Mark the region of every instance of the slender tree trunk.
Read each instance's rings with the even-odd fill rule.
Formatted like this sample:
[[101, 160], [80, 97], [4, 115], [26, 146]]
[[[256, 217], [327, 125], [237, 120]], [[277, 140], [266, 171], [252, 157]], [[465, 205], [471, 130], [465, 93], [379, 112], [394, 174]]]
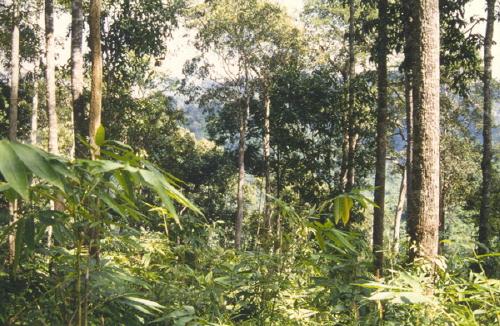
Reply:
[[56, 106], [56, 91], [55, 68], [55, 47], [54, 24], [54, 0], [45, 0], [45, 25], [46, 47], [46, 86], [47, 90], [46, 92], [48, 117], [49, 121], [49, 133], [48, 148], [50, 153], [57, 155], [59, 154], [58, 143], [58, 126]]
[[[492, 79], [492, 70], [493, 56], [492, 52], [495, 16], [495, 6], [496, 0], [487, 0], [487, 21], [485, 38], [484, 43], [484, 66], [483, 89], [484, 104], [483, 121], [483, 154], [481, 166], [483, 179], [482, 183], [480, 215], [479, 218], [479, 232], [478, 241], [488, 247], [489, 245], [489, 236], [490, 221], [489, 221], [491, 197], [492, 165], [492, 119], [491, 115], [492, 111], [492, 89], [491, 85]], [[484, 254], [488, 251], [481, 246], [477, 249], [479, 254]]]
[[91, 156], [93, 160], [99, 153], [97, 149], [96, 141], [95, 137], [98, 129], [101, 123], [102, 99], [102, 63], [101, 40], [100, 27], [101, 5], [101, 0], [91, 0], [90, 7], [89, 25], [90, 29], [90, 46], [92, 62], [91, 93], [89, 123], [89, 128], [90, 144], [94, 149]]
[[[245, 149], [245, 138], [246, 136], [248, 119], [250, 107], [250, 95], [247, 90], [245, 107], [240, 109], [239, 118], [239, 137], [238, 160], [239, 171], [238, 174], [237, 206], [237, 213], [235, 227], [235, 249], [240, 251], [241, 247], [242, 230], [244, 213], [244, 191], [245, 167], [244, 163]], [[248, 88], [248, 77], [247, 73], [245, 77], [246, 79], [246, 88]]]
[[[417, 24], [414, 9], [417, 4], [416, 0], [409, 0], [408, 2], [404, 2], [404, 33], [406, 37], [405, 44], [404, 76], [405, 98], [406, 124], [406, 140], [407, 144], [406, 153], [406, 186], [407, 202], [408, 204], [410, 194], [412, 193], [411, 180], [413, 161], [413, 119], [414, 97], [413, 84], [414, 86], [414, 67], [415, 55], [417, 50], [415, 46]], [[409, 224], [407, 222], [407, 233], [411, 232]]]
[[36, 59], [33, 74], [33, 87], [32, 108], [31, 123], [30, 142], [32, 146], [37, 146], [38, 140], [38, 120], [39, 98], [39, 87], [40, 85], [38, 79], [39, 79], [40, 65], [40, 60]]
[[84, 137], [88, 134], [87, 123], [85, 115], [85, 102], [83, 96], [83, 81], [84, 77], [83, 58], [83, 29], [84, 25], [83, 16], [83, 7], [82, 0], [72, 0], [72, 14], [71, 37], [71, 70], [73, 114], [74, 134], [74, 141], [75, 157], [80, 158], [88, 157], [88, 151], [84, 144], [78, 139], [78, 136]]
[[407, 180], [407, 172], [406, 166], [403, 166], [402, 177], [399, 194], [398, 202], [395, 215], [393, 229], [393, 238], [392, 253], [395, 255], [399, 253], [400, 235], [401, 219], [404, 206], [405, 196], [406, 198]]
[[349, 82], [348, 101], [348, 132], [347, 147], [348, 151], [347, 156], [347, 169], [345, 191], [348, 192], [352, 190], [354, 184], [355, 156], [355, 150], [357, 138], [355, 124], [355, 80], [354, 82], [355, 74], [355, 67], [356, 63], [355, 56], [354, 38], [355, 28], [355, 5], [354, 0], [349, 0], [349, 35], [348, 39], [349, 45], [349, 74], [348, 78]]
[[12, 3], [12, 17], [13, 21], [11, 47], [11, 74], [10, 87], [11, 85], [10, 99], [9, 126], [10, 124], [9, 133], [9, 139], [12, 141], [17, 139], [18, 102], [20, 66], [20, 54], [19, 50], [20, 36], [19, 0], [14, 0]]
[[264, 163], [265, 185], [265, 197], [264, 201], [265, 205], [264, 209], [265, 211], [265, 226], [269, 234], [273, 234], [273, 228], [271, 219], [272, 211], [270, 204], [270, 198], [267, 196], [271, 194], [270, 166], [269, 157], [270, 159], [270, 110], [271, 102], [266, 84], [263, 97], [264, 99], [264, 107], [265, 113], [264, 117], [263, 140], [263, 157]]
[[379, 36], [377, 53], [378, 61], [377, 69], [378, 71], [378, 108], [377, 112], [376, 167], [374, 201], [379, 207], [374, 209], [373, 236], [373, 249], [375, 256], [375, 275], [381, 276], [383, 270], [384, 256], [383, 250], [384, 248], [384, 225], [385, 203], [386, 156], [387, 146], [387, 85], [388, 81], [387, 72], [387, 16], [388, 0], [379, 0], [378, 6], [379, 14]]
[[[13, 23], [11, 45], [11, 77], [10, 82], [11, 90], [10, 94], [9, 131], [9, 141], [17, 141], [18, 99], [19, 88], [20, 68], [20, 54], [19, 50], [20, 38], [19, 0], [13, 0], [12, 5], [12, 15]], [[9, 255], [8, 262], [10, 279], [15, 281], [16, 275], [15, 257], [16, 249], [16, 232], [14, 228], [8, 236], [9, 250]], [[11, 217], [10, 225], [11, 225], [17, 222], [17, 208], [18, 202], [15, 200], [9, 203], [9, 213]]]
[[[91, 0], [90, 5], [89, 25], [90, 33], [90, 46], [92, 61], [91, 94], [89, 121], [89, 130], [90, 144], [92, 147], [91, 159], [95, 159], [99, 152], [96, 142], [96, 134], [101, 123], [102, 99], [102, 62], [100, 24], [101, 10], [101, 0]], [[89, 228], [89, 249], [91, 257], [99, 262], [99, 246], [97, 245], [100, 235], [99, 229], [96, 227]], [[99, 204], [96, 205], [90, 209], [94, 210], [93, 214], [96, 222], [100, 220]]]
[[411, 178], [411, 192], [408, 203], [409, 213], [409, 235], [413, 246], [410, 250], [410, 260], [414, 262], [421, 258], [432, 261], [438, 254], [439, 205], [440, 195], [440, 167], [439, 152], [440, 132], [439, 125], [440, 114], [439, 102], [440, 82], [439, 59], [439, 5], [438, 0], [419, 0], [418, 5], [414, 9], [417, 14], [419, 49], [415, 67], [415, 99], [413, 117], [413, 162]]

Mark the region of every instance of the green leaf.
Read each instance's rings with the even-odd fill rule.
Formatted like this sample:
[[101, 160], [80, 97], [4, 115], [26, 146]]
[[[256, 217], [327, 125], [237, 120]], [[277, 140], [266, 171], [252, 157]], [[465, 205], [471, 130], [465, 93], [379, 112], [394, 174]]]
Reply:
[[61, 177], [61, 176], [53, 167], [50, 161], [49, 161], [36, 150], [31, 146], [18, 143], [12, 141], [11, 145], [13, 149], [26, 167], [39, 177], [44, 180], [56, 186], [63, 191], [66, 189], [67, 183], [63, 182], [67, 179]]
[[413, 304], [420, 303], [429, 302], [428, 298], [419, 293], [413, 292], [397, 292], [399, 293], [395, 293], [395, 297], [391, 301], [392, 303], [403, 304]]
[[12, 147], [10, 142], [6, 140], [0, 140], [0, 172], [4, 177], [5, 179], [10, 185], [23, 199], [28, 200], [29, 196], [28, 185], [28, 178], [24, 166]]
[[418, 293], [422, 293], [423, 289], [420, 283], [413, 277], [407, 273], [403, 271], [400, 271], [400, 274], [407, 284], [411, 286], [413, 290], [417, 291]]
[[338, 223], [341, 219], [343, 222], [345, 226], [349, 220], [350, 216], [350, 209], [352, 208], [353, 204], [353, 200], [345, 194], [339, 196], [334, 199], [334, 209], [335, 223]]
[[318, 244], [323, 251], [324, 251], [326, 247], [325, 246], [325, 242], [323, 237], [321, 233], [321, 232], [317, 231], [319, 232], [316, 232], [316, 236]]
[[100, 147], [104, 144], [105, 140], [105, 130], [102, 124], [100, 124], [96, 132], [95, 138], [95, 142], [98, 147]]
[[192, 316], [187, 316], [179, 318], [174, 325], [175, 326], [182, 326], [186, 325], [186, 324], [196, 318]]

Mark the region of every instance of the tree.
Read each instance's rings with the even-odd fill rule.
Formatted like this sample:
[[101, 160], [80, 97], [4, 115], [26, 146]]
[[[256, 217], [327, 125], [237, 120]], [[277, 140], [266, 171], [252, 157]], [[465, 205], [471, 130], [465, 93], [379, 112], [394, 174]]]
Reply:
[[[20, 58], [19, 45], [20, 41], [19, 0], [14, 0], [12, 4], [12, 25], [11, 54], [11, 68], [10, 85], [11, 89], [10, 94], [9, 109], [10, 113], [9, 120], [9, 139], [16, 142], [17, 138], [18, 100], [19, 92]], [[9, 259], [8, 257], [9, 272], [11, 279], [15, 279], [15, 255], [18, 248], [16, 248], [16, 236], [14, 232], [9, 233]], [[15, 225], [18, 219], [17, 212], [18, 201], [16, 199], [9, 202], [9, 215], [11, 216], [10, 225]]]
[[[230, 99], [240, 107], [237, 113], [239, 138], [238, 143], [238, 166], [239, 172], [237, 210], [235, 238], [235, 246], [239, 248], [241, 241], [241, 234], [243, 215], [243, 189], [245, 170], [245, 142], [251, 105], [253, 101], [254, 93], [258, 90], [262, 107], [262, 117], [263, 171], [266, 195], [271, 192], [271, 180], [269, 162], [271, 139], [270, 126], [271, 102], [270, 93], [272, 89], [273, 77], [278, 71], [296, 60], [300, 52], [300, 37], [298, 31], [279, 7], [266, 1], [255, 0], [245, 2], [230, 0], [221, 0], [198, 6], [195, 16], [198, 20], [198, 48], [205, 53], [213, 50], [221, 60], [221, 64], [227, 73], [225, 78], [231, 81], [224, 85], [234, 89], [233, 93], [237, 98]], [[271, 230], [271, 213], [269, 205], [265, 205], [265, 222], [267, 229]], [[260, 24], [264, 20], [268, 24]]]
[[91, 149], [91, 158], [94, 159], [96, 155], [99, 155], [96, 139], [97, 131], [101, 124], [102, 98], [102, 62], [101, 39], [100, 23], [101, 15], [101, 0], [91, 0], [90, 4], [89, 27], [90, 32], [89, 39], [92, 62], [91, 87], [90, 111], [89, 116], [89, 133]]
[[408, 203], [408, 221], [411, 250], [409, 254], [411, 261], [416, 262], [420, 259], [427, 259], [432, 260], [437, 257], [438, 251], [439, 210], [440, 188], [439, 143], [440, 136], [439, 123], [440, 114], [439, 102], [440, 81], [439, 60], [439, 5], [437, 0], [418, 0], [416, 8], [416, 18], [418, 41], [418, 55], [415, 61], [413, 128], [412, 136], [413, 144], [411, 173], [409, 177], [411, 185]]
[[495, 6], [496, 0], [487, 0], [487, 9], [486, 30], [484, 44], [484, 64], [483, 87], [483, 111], [483, 153], [481, 165], [483, 181], [482, 180], [481, 203], [479, 222], [479, 230], [478, 241], [484, 245], [478, 247], [478, 253], [485, 254], [489, 245], [490, 214], [492, 175], [492, 118], [491, 114], [493, 105], [492, 98], [492, 70], [493, 56], [492, 52], [495, 17]]
[[380, 276], [382, 272], [384, 257], [383, 253], [384, 245], [384, 225], [385, 203], [385, 186], [387, 139], [387, 86], [388, 82], [387, 71], [387, 60], [388, 34], [387, 30], [388, 4], [388, 0], [378, 0], [379, 17], [378, 24], [378, 36], [379, 38], [376, 51], [378, 60], [377, 62], [378, 78], [378, 97], [377, 120], [377, 146], [375, 174], [375, 188], [374, 201], [378, 207], [374, 208], [373, 237], [373, 249], [376, 257], [375, 262], [376, 274]]
[[58, 143], [58, 123], [57, 119], [56, 96], [55, 62], [55, 46], [54, 23], [54, 0], [45, 0], [45, 27], [46, 49], [46, 94], [47, 108], [49, 123], [49, 135], [48, 146], [49, 152], [57, 156], [59, 152]]
[[83, 81], [84, 77], [83, 56], [83, 29], [84, 25], [83, 16], [83, 5], [82, 0], [73, 0], [72, 5], [71, 42], [71, 82], [72, 94], [73, 118], [74, 150], [75, 156], [79, 158], [85, 158], [88, 150], [82, 142], [78, 140], [78, 136], [83, 137], [88, 134], [87, 130], [85, 110], [85, 101], [83, 95]]

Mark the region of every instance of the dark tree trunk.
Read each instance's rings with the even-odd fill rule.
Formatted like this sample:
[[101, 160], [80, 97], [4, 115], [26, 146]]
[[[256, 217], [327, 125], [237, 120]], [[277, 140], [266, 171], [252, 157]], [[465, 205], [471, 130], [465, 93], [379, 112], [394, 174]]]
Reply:
[[[479, 232], [478, 241], [488, 248], [489, 244], [489, 236], [490, 221], [489, 221], [491, 197], [492, 165], [492, 119], [491, 115], [492, 109], [492, 89], [491, 85], [492, 77], [492, 65], [493, 57], [492, 52], [495, 16], [495, 6], [496, 0], [487, 0], [487, 21], [485, 38], [484, 43], [484, 66], [483, 89], [484, 104], [483, 123], [483, 154], [481, 166], [483, 179], [482, 184], [480, 213], [479, 220]], [[478, 254], [484, 254], [487, 252], [486, 248], [480, 246], [478, 249]]]
[[83, 81], [84, 77], [83, 58], [83, 29], [84, 25], [83, 16], [83, 7], [82, 0], [73, 0], [72, 5], [71, 45], [71, 71], [72, 93], [74, 136], [74, 149], [75, 157], [80, 158], [84, 158], [88, 157], [88, 150], [84, 144], [78, 139], [78, 135], [85, 138], [88, 134], [87, 121], [85, 114], [85, 102], [83, 96]]
[[49, 132], [48, 149], [50, 153], [57, 155], [59, 154], [58, 141], [58, 126], [56, 104], [56, 90], [55, 67], [55, 46], [54, 23], [54, 0], [45, 0], [45, 25], [46, 47], [46, 97], [49, 125]]
[[386, 156], [387, 146], [387, 85], [388, 81], [387, 76], [387, 20], [388, 0], [379, 0], [378, 6], [379, 16], [379, 34], [377, 54], [378, 62], [377, 61], [378, 79], [378, 98], [376, 152], [376, 167], [374, 201], [379, 207], [374, 209], [373, 236], [373, 249], [375, 256], [375, 275], [381, 276], [383, 268], [384, 258], [384, 225], [385, 203]]

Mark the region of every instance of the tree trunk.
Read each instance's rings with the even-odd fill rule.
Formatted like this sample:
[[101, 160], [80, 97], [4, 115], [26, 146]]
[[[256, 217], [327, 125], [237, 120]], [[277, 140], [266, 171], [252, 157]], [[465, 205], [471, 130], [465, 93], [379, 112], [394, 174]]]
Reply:
[[91, 0], [90, 5], [89, 28], [90, 26], [90, 46], [92, 62], [91, 93], [89, 123], [89, 130], [90, 144], [93, 149], [90, 157], [93, 159], [99, 154], [96, 143], [96, 134], [101, 122], [102, 100], [102, 63], [101, 42], [100, 27], [101, 5], [101, 0]]
[[269, 157], [270, 159], [270, 110], [271, 102], [266, 84], [263, 88], [265, 88], [263, 97], [264, 101], [264, 108], [265, 112], [264, 117], [263, 140], [263, 156], [264, 164], [265, 186], [264, 211], [265, 209], [265, 226], [269, 234], [273, 234], [273, 228], [271, 218], [272, 212], [272, 208], [270, 204], [270, 198], [267, 196], [271, 194], [270, 166]]
[[349, 35], [348, 39], [349, 45], [349, 74], [348, 78], [349, 82], [348, 100], [348, 124], [347, 128], [348, 134], [347, 144], [348, 148], [347, 159], [347, 165], [345, 191], [348, 192], [352, 190], [354, 184], [355, 156], [355, 150], [357, 139], [355, 124], [355, 87], [354, 83], [355, 73], [355, 63], [356, 65], [355, 56], [354, 40], [355, 26], [355, 7], [354, 0], [349, 0]]
[[[20, 71], [20, 54], [19, 50], [20, 36], [20, 31], [19, 4], [19, 0], [13, 0], [12, 5], [12, 14], [13, 24], [11, 46], [11, 77], [10, 82], [11, 90], [10, 94], [9, 131], [9, 141], [17, 141], [18, 100]], [[10, 279], [15, 281], [16, 275], [15, 257], [16, 249], [16, 231], [14, 228], [8, 236], [9, 252], [8, 262]], [[11, 225], [17, 222], [17, 199], [12, 202], [9, 202], [9, 213], [11, 217], [10, 225]]]
[[[484, 66], [483, 89], [484, 102], [483, 125], [483, 155], [481, 164], [483, 180], [482, 180], [481, 203], [479, 221], [479, 230], [478, 241], [488, 247], [489, 245], [489, 231], [490, 225], [489, 218], [490, 212], [491, 192], [492, 170], [492, 120], [491, 116], [492, 108], [492, 89], [491, 85], [492, 79], [492, 65], [493, 57], [492, 52], [495, 16], [495, 6], [496, 0], [487, 0], [487, 21], [485, 38], [484, 43]], [[484, 254], [488, 251], [481, 246], [477, 249], [479, 254]]]
[[392, 253], [395, 255], [399, 253], [400, 236], [400, 232], [401, 220], [406, 194], [407, 184], [407, 170], [405, 166], [403, 166], [402, 177], [397, 207], [395, 216], [394, 220], [393, 231], [393, 238]]
[[375, 256], [375, 275], [380, 276], [383, 270], [384, 255], [383, 251], [384, 247], [384, 225], [385, 203], [386, 156], [387, 146], [387, 44], [387, 16], [388, 0], [379, 0], [378, 6], [379, 16], [379, 34], [377, 54], [378, 62], [377, 68], [378, 72], [378, 99], [377, 122], [376, 153], [376, 167], [374, 201], [378, 206], [374, 211], [373, 234], [373, 249]]
[[[415, 54], [417, 50], [415, 46], [417, 24], [414, 9], [417, 4], [416, 0], [410, 0], [404, 4], [404, 25], [405, 43], [404, 76], [405, 98], [406, 124], [406, 140], [407, 144], [406, 153], [406, 184], [407, 204], [409, 201], [409, 197], [412, 192], [411, 180], [413, 161], [413, 119], [414, 97], [414, 93], [413, 89], [414, 85], [414, 65]], [[407, 222], [407, 232], [410, 233], [410, 228]]]
[[84, 158], [88, 157], [88, 150], [83, 143], [79, 141], [78, 136], [84, 137], [88, 134], [85, 113], [85, 102], [83, 96], [83, 81], [84, 77], [83, 58], [83, 29], [84, 25], [83, 18], [83, 7], [82, 0], [72, 0], [72, 14], [71, 37], [71, 70], [73, 115], [74, 133], [74, 149], [75, 157], [80, 158]]
[[33, 73], [33, 87], [32, 108], [31, 123], [30, 142], [32, 146], [37, 146], [38, 140], [38, 120], [39, 98], [39, 87], [40, 85], [38, 80], [39, 78], [40, 65], [40, 61], [36, 58]]
[[[238, 159], [238, 165], [239, 169], [238, 176], [237, 203], [237, 212], [235, 224], [235, 250], [241, 250], [241, 242], [243, 221], [244, 213], [244, 191], [245, 167], [244, 163], [245, 149], [245, 138], [246, 136], [248, 119], [250, 107], [250, 95], [246, 93], [246, 100], [245, 107], [240, 108], [239, 127], [239, 136]], [[248, 79], [246, 85], [248, 88]]]
[[[91, 94], [89, 121], [89, 129], [90, 145], [92, 146], [91, 159], [95, 159], [99, 152], [96, 142], [96, 134], [101, 123], [102, 99], [102, 63], [101, 42], [100, 27], [101, 5], [101, 0], [91, 0], [90, 5], [89, 25], [90, 33], [90, 46], [92, 61]], [[99, 247], [96, 243], [100, 236], [99, 230], [96, 226], [89, 229], [89, 250], [92, 258], [99, 262]], [[98, 210], [99, 205], [95, 205], [95, 210], [93, 214], [96, 223], [100, 220], [100, 213]]]
[[421, 258], [432, 263], [438, 254], [439, 205], [440, 193], [440, 162], [439, 158], [440, 126], [439, 122], [440, 116], [439, 100], [440, 82], [439, 59], [439, 0], [418, 0], [418, 4], [414, 9], [417, 15], [417, 27], [419, 49], [415, 66], [415, 78], [414, 83], [415, 99], [413, 117], [413, 143], [411, 185], [411, 192], [408, 203], [409, 213], [408, 221], [410, 238], [412, 247], [409, 252], [410, 261], [415, 262]]
[[48, 149], [50, 153], [57, 155], [59, 154], [58, 143], [58, 126], [56, 106], [56, 91], [55, 68], [55, 47], [54, 24], [54, 0], [45, 0], [45, 26], [46, 48], [46, 98], [49, 123], [49, 132]]
[[13, 21], [11, 47], [11, 76], [10, 83], [11, 89], [10, 93], [9, 132], [9, 139], [12, 141], [17, 139], [18, 102], [20, 66], [20, 54], [19, 50], [20, 36], [19, 0], [14, 0], [12, 3], [12, 17]]

